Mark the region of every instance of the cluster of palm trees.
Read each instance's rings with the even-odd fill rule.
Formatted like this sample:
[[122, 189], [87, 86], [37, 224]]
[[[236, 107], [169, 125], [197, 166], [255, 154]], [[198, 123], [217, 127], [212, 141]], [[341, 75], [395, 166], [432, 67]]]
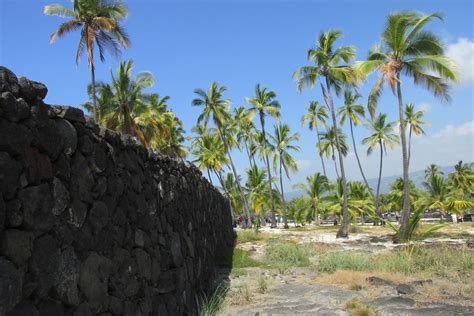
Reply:
[[[299, 68], [293, 75], [299, 90], [318, 88], [320, 100], [311, 101], [301, 121], [316, 132], [316, 148], [321, 160], [323, 174], [318, 173], [307, 178], [307, 184], [301, 186], [307, 193], [307, 198], [296, 199], [287, 204], [282, 180], [298, 167], [291, 153], [298, 151], [299, 134], [292, 132], [288, 125], [280, 122], [280, 106], [275, 92], [257, 84], [253, 96], [245, 99], [248, 107], [231, 108], [231, 100], [225, 97], [226, 87], [214, 82], [206, 90], [195, 89], [196, 96], [191, 105], [202, 107], [189, 148], [184, 147], [185, 136], [182, 123], [168, 107], [169, 97], [146, 92], [153, 84], [154, 78], [150, 72], [141, 72], [132, 78], [133, 60], [121, 62], [115, 74], [111, 70], [109, 83], [95, 81], [94, 50], [98, 51], [101, 61], [105, 61], [105, 50], [117, 56], [122, 49], [130, 47], [130, 40], [120, 23], [129, 15], [126, 6], [119, 0], [73, 0], [72, 10], [60, 5], [45, 6], [43, 13], [68, 18], [50, 37], [51, 42], [71, 31], [80, 30], [80, 37], [76, 54], [76, 64], [85, 49], [91, 74], [91, 83], [88, 89], [91, 101], [83, 104], [99, 124], [135, 137], [144, 145], [181, 158], [191, 152], [199, 168], [208, 174], [210, 182], [215, 176], [230, 202], [233, 215], [243, 214], [246, 226], [252, 226], [253, 219], [259, 226], [270, 215], [272, 227], [276, 227], [276, 214], [280, 213], [287, 228], [287, 212], [296, 221], [319, 220], [321, 214], [333, 213], [341, 215], [342, 221], [337, 237], [348, 237], [350, 220], [359, 215], [379, 216], [389, 208], [403, 210], [400, 230], [402, 239], [407, 239], [410, 210], [422, 203], [423, 207], [438, 208], [444, 212], [469, 207], [472, 193], [472, 168], [461, 163], [454, 174], [445, 179], [440, 173], [432, 173], [426, 180], [427, 193], [422, 193], [412, 185], [408, 177], [412, 136], [424, 134], [423, 111], [416, 111], [413, 104], [403, 104], [402, 79], [411, 78], [415, 84], [426, 88], [444, 101], [449, 101], [449, 83], [458, 80], [451, 61], [443, 55], [444, 47], [437, 35], [424, 28], [431, 20], [443, 18], [437, 13], [423, 15], [417, 12], [397, 12], [389, 15], [379, 44], [371, 49], [366, 60], [353, 62], [356, 52], [354, 46], [336, 46], [336, 41], [342, 37], [342, 32], [335, 30], [321, 32], [314, 47], [308, 50], [307, 55], [310, 64]], [[398, 144], [402, 146], [403, 178], [395, 182], [389, 195], [380, 194], [384, 152]], [[378, 181], [375, 190], [369, 186], [356, 145], [366, 146], [368, 155], [376, 151], [380, 154]], [[348, 182], [344, 166], [344, 158], [350, 150], [342, 126], [347, 122], [349, 126], [351, 141], [363, 182]], [[398, 101], [398, 120], [392, 121], [378, 109], [378, 100], [385, 84], [389, 87]], [[232, 155], [234, 149], [244, 152], [248, 159], [245, 184], [237, 171]], [[374, 71], [379, 75], [364, 103], [358, 89]], [[324, 157], [332, 159], [337, 177], [333, 184], [328, 181]], [[361, 126], [369, 129], [369, 136], [359, 141], [355, 140], [354, 129]], [[335, 98], [343, 97], [343, 105], [337, 108]], [[271, 118], [275, 123], [272, 131], [268, 131], [268, 122]]]

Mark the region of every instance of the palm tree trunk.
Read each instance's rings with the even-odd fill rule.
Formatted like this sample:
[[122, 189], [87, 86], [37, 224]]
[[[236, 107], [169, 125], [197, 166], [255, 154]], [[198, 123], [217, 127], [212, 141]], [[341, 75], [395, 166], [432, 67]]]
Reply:
[[334, 150], [331, 151], [333, 151], [332, 156], [332, 158], [334, 165], [337, 178], [339, 178], [339, 174], [337, 166], [337, 163], [335, 157]]
[[123, 105], [122, 103], [122, 111], [124, 122], [123, 129], [123, 133], [129, 135], [131, 135], [131, 130], [130, 113], [128, 104], [124, 103]]
[[246, 140], [245, 142], [245, 147], [246, 151], [249, 161], [250, 167], [252, 168], [253, 166], [251, 157], [247, 142]]
[[326, 170], [322, 153], [321, 152], [320, 139], [320, 135], [318, 127], [316, 125], [317, 139], [318, 139], [317, 143], [318, 153], [320, 157], [323, 170], [323, 173], [326, 178], [327, 178]]
[[212, 178], [211, 179], [210, 169], [207, 169], [208, 177], [211, 184], [213, 185]]
[[98, 124], [98, 119], [96, 93], [95, 71], [95, 69], [93, 60], [93, 56], [90, 56], [90, 65], [91, 75], [92, 87], [93, 107], [93, 115], [94, 119]]
[[349, 120], [350, 126], [351, 136], [353, 144], [354, 150], [354, 151], [359, 168], [365, 184], [369, 192], [374, 200], [375, 202], [375, 198], [374, 196], [371, 188], [369, 185], [365, 175], [362, 168], [360, 160], [358, 155], [357, 148], [353, 132], [353, 124], [351, 120]]
[[342, 153], [340, 149], [340, 143], [337, 131], [337, 123], [335, 111], [331, 92], [328, 78], [326, 75], [326, 84], [329, 100], [331, 113], [333, 124], [335, 131], [335, 137], [338, 155], [342, 181], [343, 191], [343, 199], [342, 214], [343, 218], [341, 226], [336, 235], [337, 238], [341, 237], [346, 238], [349, 234], [349, 224], [350, 224], [348, 211], [347, 190], [347, 184], [345, 174], [344, 166], [343, 157]]
[[412, 126], [410, 123], [409, 133], [408, 150], [408, 164], [409, 166], [411, 155], [411, 146], [412, 130]]
[[377, 186], [376, 195], [375, 199], [376, 213], [380, 220], [382, 221], [380, 209], [379, 200], [379, 196], [381, 180], [383, 163], [383, 150], [382, 143], [383, 142], [379, 141], [380, 151], [380, 159], [379, 172]]
[[282, 202], [283, 215], [284, 227], [285, 229], [289, 228], [287, 223], [286, 212], [286, 204], [284, 194], [283, 183], [282, 178], [283, 180], [282, 173], [282, 166], [281, 153], [280, 155], [280, 165], [279, 169], [280, 175], [280, 183]]
[[403, 215], [402, 213], [400, 232], [402, 240], [406, 240], [408, 236], [408, 229], [410, 210], [410, 202], [409, 195], [410, 197], [409, 178], [409, 167], [407, 150], [406, 137], [406, 129], [402, 96], [400, 80], [400, 73], [397, 76], [397, 93], [399, 104], [400, 135], [402, 147], [403, 171]]
[[231, 156], [227, 140], [220, 127], [221, 126], [218, 126], [218, 130], [224, 145], [227, 154], [229, 159], [232, 171], [234, 175], [235, 179], [244, 208], [245, 213], [247, 217], [247, 227], [251, 228], [252, 224], [248, 204], [243, 192], [234, 163], [233, 162], [232, 156]]
[[225, 184], [222, 177], [221, 171], [217, 172], [214, 168], [213, 170], [217, 177], [220, 183], [225, 194], [229, 201], [229, 207], [231, 212], [232, 222], [234, 219], [234, 212], [233, 208], [232, 201], [230, 194], [225, 186]]
[[271, 203], [271, 209], [272, 219], [271, 228], [275, 228], [277, 227], [275, 215], [275, 207], [273, 194], [272, 185], [272, 178], [269, 161], [267, 152], [266, 143], [266, 135], [264, 123], [264, 118], [262, 112], [260, 112], [260, 121], [262, 129], [263, 139], [263, 144], [265, 161], [267, 169], [268, 177], [268, 181], [269, 191]]

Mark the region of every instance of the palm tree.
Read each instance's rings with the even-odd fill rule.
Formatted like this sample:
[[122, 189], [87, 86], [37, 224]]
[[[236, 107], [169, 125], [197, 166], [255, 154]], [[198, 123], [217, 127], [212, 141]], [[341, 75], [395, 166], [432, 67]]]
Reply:
[[[272, 185], [272, 178], [269, 159], [268, 154], [266, 150], [267, 145], [267, 141], [265, 127], [265, 118], [268, 114], [278, 120], [279, 114], [280, 105], [276, 99], [276, 93], [273, 91], [267, 90], [267, 88], [261, 88], [258, 83], [255, 88], [255, 96], [251, 98], [246, 98], [246, 103], [247, 102], [253, 106], [249, 109], [250, 113], [258, 113], [262, 130], [262, 143], [264, 151], [264, 157], [268, 175], [268, 182], [269, 192], [273, 192]], [[275, 206], [273, 194], [270, 194], [271, 206], [272, 219], [272, 223], [271, 227], [274, 228], [276, 227]]]
[[262, 211], [266, 203], [267, 198], [269, 194], [268, 188], [266, 185], [266, 174], [264, 169], [260, 169], [256, 166], [247, 169], [247, 179], [245, 189], [247, 192], [251, 206], [254, 211], [256, 215], [256, 218], [258, 221]]
[[254, 133], [255, 127], [252, 121], [252, 113], [243, 107], [238, 107], [234, 109], [233, 123], [237, 126], [237, 141], [240, 146], [244, 145], [249, 162], [249, 163], [252, 168], [254, 162], [253, 157], [255, 153], [254, 150], [252, 153], [252, 147], [255, 137]]
[[[424, 207], [430, 209], [439, 209], [443, 216], [449, 211], [452, 211], [456, 213], [461, 213], [465, 209], [474, 206], [474, 203], [464, 198], [464, 196], [457, 194], [457, 190], [450, 189], [449, 182], [443, 176], [436, 174], [428, 179], [423, 184], [428, 193], [418, 202]], [[444, 218], [441, 215], [441, 220]]]
[[297, 166], [296, 162], [292, 156], [290, 155], [290, 151], [300, 151], [300, 149], [297, 145], [293, 145], [292, 143], [298, 141], [300, 137], [298, 133], [292, 133], [288, 124], [279, 125], [275, 127], [274, 136], [270, 135], [276, 149], [276, 153], [273, 160], [274, 167], [276, 170], [277, 162], [278, 157], [279, 175], [283, 215], [284, 224], [284, 228], [288, 228], [287, 220], [286, 215], [286, 205], [283, 186], [283, 169], [288, 179], [289, 179], [289, 171], [297, 171]]
[[428, 15], [422, 15], [416, 12], [397, 12], [389, 14], [385, 29], [382, 35], [382, 45], [377, 45], [369, 51], [368, 60], [356, 63], [355, 68], [359, 75], [364, 76], [376, 70], [380, 75], [373, 87], [369, 96], [368, 106], [371, 117], [375, 117], [375, 109], [384, 83], [388, 83], [393, 93], [398, 99], [398, 104], [403, 164], [404, 193], [405, 199], [400, 231], [402, 240], [408, 236], [408, 220], [410, 212], [409, 194], [409, 168], [406, 135], [406, 121], [404, 112], [401, 85], [401, 73], [409, 77], [413, 77], [415, 85], [421, 85], [434, 93], [434, 95], [449, 102], [448, 85], [448, 80], [456, 81], [457, 77], [453, 69], [453, 65], [448, 58], [443, 55], [443, 45], [437, 35], [429, 31], [423, 30], [424, 26], [434, 18], [442, 18], [438, 12]]
[[[338, 178], [334, 184], [330, 185], [330, 190], [328, 195], [324, 197], [324, 203], [330, 212], [336, 215], [340, 214], [344, 201], [343, 192], [343, 188], [342, 179]], [[367, 209], [370, 205], [370, 201], [360, 200], [349, 191], [347, 203], [348, 207], [348, 214], [350, 219], [354, 219], [357, 214], [363, 214]], [[349, 189], [351, 186], [349, 182]]]
[[[404, 182], [403, 178], [398, 178], [391, 183], [391, 189], [388, 195], [387, 199], [391, 206], [391, 208], [398, 212], [403, 209], [404, 197]], [[420, 193], [411, 179], [409, 183], [410, 191], [410, 198], [409, 200], [411, 208], [413, 208], [415, 203], [420, 197]]]
[[122, 4], [120, 0], [73, 0], [73, 8], [69, 9], [59, 4], [45, 6], [42, 12], [46, 15], [52, 15], [70, 19], [66, 22], [62, 23], [56, 31], [50, 35], [50, 39], [51, 43], [65, 34], [75, 30], [82, 29], [76, 54], [76, 62], [77, 64], [85, 48], [87, 52], [88, 64], [91, 72], [92, 90], [94, 113], [94, 117], [97, 121], [96, 96], [95, 89], [96, 85], [95, 80], [94, 45], [96, 45], [98, 50], [101, 61], [105, 62], [105, 50], [109, 49], [113, 55], [119, 55], [121, 47], [128, 48], [130, 44], [129, 38], [120, 24], [121, 21], [126, 18], [128, 14], [128, 10], [126, 6]]
[[221, 185], [223, 186], [223, 180], [221, 174], [224, 165], [228, 164], [229, 161], [226, 154], [224, 146], [219, 136], [219, 135], [215, 134], [206, 134], [200, 137], [200, 140], [195, 148], [193, 152], [193, 156], [196, 157], [196, 162], [199, 169], [207, 171], [210, 182], [212, 183], [212, 179], [210, 175], [210, 171], [213, 171], [219, 179]]
[[[362, 225], [365, 222], [364, 215], [367, 214], [373, 217], [374, 215], [374, 200], [373, 195], [368, 187], [363, 183], [356, 181], [352, 181], [354, 182], [350, 182], [350, 194], [351, 198], [358, 202], [361, 206]], [[382, 200], [381, 198], [380, 196], [380, 200]]]
[[408, 151], [408, 165], [411, 157], [411, 146], [412, 132], [416, 135], [426, 134], [421, 125], [427, 125], [429, 124], [421, 119], [425, 115], [425, 111], [415, 111], [413, 102], [405, 105], [405, 109], [406, 125], [410, 126], [409, 127]]
[[[348, 46], [342, 46], [334, 48], [335, 41], [342, 36], [342, 32], [331, 30], [320, 34], [315, 48], [308, 50], [308, 59], [314, 62], [315, 66], [306, 66], [302, 67], [295, 72], [293, 77], [298, 80], [298, 90], [300, 91], [307, 86], [313, 88], [316, 82], [319, 81], [325, 103], [330, 111], [332, 119], [333, 127], [337, 130], [337, 123], [335, 110], [333, 102], [332, 92], [333, 88], [337, 94], [341, 91], [342, 85], [355, 83], [351, 67], [345, 65], [341, 65], [341, 62], [349, 63], [355, 57], [355, 51], [354, 47]], [[340, 142], [337, 132], [335, 138], [341, 172], [343, 191], [343, 208], [342, 206], [343, 222], [341, 227], [337, 233], [337, 237], [347, 237], [349, 233], [349, 218], [347, 210], [347, 185], [344, 167], [343, 156]]]
[[251, 226], [250, 212], [239, 179], [238, 174], [232, 159], [230, 152], [229, 141], [225, 126], [230, 121], [230, 115], [228, 112], [230, 105], [230, 99], [223, 99], [223, 93], [228, 89], [224, 86], [219, 87], [217, 82], [213, 82], [208, 89], [207, 92], [201, 89], [195, 89], [194, 92], [198, 97], [192, 100], [192, 106], [203, 106], [203, 110], [198, 119], [198, 124], [202, 122], [203, 126], [207, 127], [208, 122], [211, 117], [216, 127], [223, 144], [229, 160], [239, 192], [247, 219], [247, 224], [250, 228]]
[[310, 105], [306, 109], [306, 114], [302, 117], [301, 121], [302, 125], [308, 122], [308, 127], [311, 131], [315, 128], [317, 135], [317, 142], [316, 144], [318, 149], [318, 153], [320, 157], [323, 170], [323, 174], [327, 177], [324, 161], [322, 154], [320, 143], [320, 137], [319, 128], [320, 124], [323, 128], [327, 128], [326, 121], [329, 117], [327, 113], [326, 108], [322, 105], [320, 105], [318, 101], [310, 101]]
[[313, 216], [316, 220], [317, 225], [321, 224], [320, 223], [319, 210], [319, 206], [324, 196], [329, 190], [329, 185], [328, 180], [326, 176], [322, 175], [319, 172], [307, 177], [306, 180], [306, 184], [297, 184], [293, 187], [304, 190], [306, 194], [309, 198], [311, 202], [311, 208]]
[[454, 167], [455, 171], [449, 175], [450, 180], [453, 186], [457, 188], [467, 195], [472, 195], [474, 191], [474, 175], [473, 164], [467, 164], [462, 162], [464, 161], [459, 161]]
[[365, 175], [358, 155], [357, 148], [354, 136], [353, 130], [353, 126], [356, 126], [362, 124], [365, 113], [364, 106], [361, 104], [354, 104], [361, 96], [353, 92], [352, 90], [346, 89], [344, 93], [344, 105], [338, 109], [338, 114], [340, 117], [340, 123], [342, 127], [347, 117], [348, 118], [350, 127], [352, 141], [356, 158], [363, 180], [369, 191], [373, 198], [374, 197]]
[[[347, 155], [349, 148], [346, 141], [346, 137], [343, 132], [339, 127], [336, 134], [334, 127], [329, 127], [327, 131], [321, 134], [320, 145], [321, 150], [323, 154], [327, 157], [331, 157], [333, 161], [337, 177], [339, 177], [339, 174], [337, 166], [335, 152], [337, 151], [341, 153], [345, 157]], [[337, 150], [338, 147], [337, 142], [339, 142], [339, 150]]]
[[371, 121], [369, 127], [372, 133], [371, 135], [363, 139], [361, 143], [368, 145], [367, 155], [370, 155], [377, 146], [380, 150], [379, 176], [378, 177], [377, 186], [375, 198], [376, 212], [380, 217], [379, 204], [379, 200], [380, 186], [382, 174], [383, 158], [384, 151], [386, 154], [387, 146], [392, 149], [398, 143], [398, 139], [397, 135], [393, 132], [394, 128], [394, 122], [386, 122], [387, 114], [379, 114], [375, 119]]
[[436, 176], [441, 176], [445, 174], [441, 171], [439, 166], [435, 164], [430, 164], [425, 170], [425, 179], [427, 179], [432, 178]]

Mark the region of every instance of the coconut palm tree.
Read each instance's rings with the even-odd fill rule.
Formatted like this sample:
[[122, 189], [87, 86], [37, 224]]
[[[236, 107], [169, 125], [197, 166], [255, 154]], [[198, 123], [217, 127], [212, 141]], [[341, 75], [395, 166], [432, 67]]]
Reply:
[[408, 163], [410, 162], [411, 154], [411, 145], [412, 133], [415, 133], [415, 135], [419, 135], [426, 134], [422, 127], [424, 125], [430, 125], [421, 119], [425, 115], [425, 111], [415, 111], [413, 102], [408, 104], [406, 104], [405, 109], [406, 125], [409, 126], [408, 152]]
[[[403, 178], [398, 178], [391, 183], [390, 191], [387, 199], [389, 202], [392, 209], [398, 212], [403, 209], [404, 197], [404, 184]], [[419, 190], [416, 187], [414, 183], [410, 180], [409, 187], [410, 185], [410, 207], [413, 208], [416, 201], [420, 198], [421, 194]]]
[[394, 131], [394, 122], [386, 122], [387, 114], [379, 114], [374, 120], [370, 121], [369, 128], [371, 132], [371, 135], [363, 139], [362, 142], [363, 144], [368, 145], [367, 155], [369, 155], [373, 152], [375, 148], [379, 147], [380, 151], [379, 173], [378, 178], [376, 191], [375, 198], [376, 212], [380, 217], [379, 202], [380, 185], [381, 181], [383, 162], [383, 157], [384, 151], [386, 154], [387, 146], [392, 149], [398, 142], [398, 138]]
[[212, 179], [210, 175], [211, 171], [215, 173], [223, 187], [223, 180], [221, 174], [223, 168], [229, 161], [226, 154], [224, 146], [218, 134], [206, 134], [200, 137], [200, 140], [195, 148], [192, 153], [196, 160], [195, 162], [199, 169], [207, 171], [210, 182], [212, 183]]
[[[456, 193], [460, 192], [449, 187], [449, 183], [446, 178], [438, 174], [435, 174], [429, 178], [423, 184], [428, 193], [428, 194], [421, 198], [419, 202], [423, 207], [430, 209], [439, 209], [443, 216], [449, 211], [456, 213], [461, 213], [464, 209], [469, 208], [474, 206], [474, 203], [464, 198], [464, 196]], [[441, 220], [444, 218], [441, 215]]]
[[[329, 31], [320, 33], [318, 40], [315, 47], [308, 50], [308, 59], [314, 62], [315, 66], [304, 66], [300, 68], [294, 73], [293, 77], [298, 80], [298, 90], [300, 91], [306, 87], [313, 88], [315, 84], [319, 81], [325, 103], [329, 110], [332, 119], [333, 127], [337, 129], [336, 113], [334, 108], [332, 92], [334, 90], [338, 95], [343, 85], [355, 83], [352, 68], [346, 65], [341, 65], [342, 62], [348, 63], [355, 57], [355, 48], [350, 46], [341, 46], [334, 48], [334, 42], [342, 36], [342, 32], [333, 30]], [[342, 151], [340, 142], [337, 132], [335, 138], [341, 172], [341, 178], [344, 194], [342, 211], [343, 217], [343, 222], [337, 234], [337, 237], [347, 237], [349, 233], [349, 218], [347, 210], [347, 186]]]
[[[362, 223], [365, 222], [364, 218], [366, 214], [374, 218], [375, 212], [374, 199], [372, 194], [366, 184], [356, 181], [352, 181], [354, 182], [350, 182], [350, 194], [351, 198], [357, 201], [361, 206], [362, 211], [360, 215], [362, 216]], [[381, 196], [380, 199], [381, 201]]]
[[[330, 190], [327, 196], [325, 196], [323, 200], [326, 208], [333, 214], [338, 215], [341, 213], [344, 199], [343, 194], [343, 188], [342, 179], [338, 178], [335, 183], [330, 185]], [[350, 219], [356, 218], [357, 214], [363, 214], [366, 210], [368, 206], [369, 201], [361, 201], [353, 195], [351, 195], [349, 190], [347, 205]], [[349, 188], [351, 187], [349, 182]]]
[[340, 117], [340, 122], [341, 126], [344, 125], [346, 118], [348, 118], [350, 127], [352, 141], [357, 162], [364, 182], [368, 189], [370, 194], [374, 197], [370, 186], [363, 171], [363, 170], [358, 153], [353, 131], [353, 127], [362, 124], [365, 116], [365, 112], [363, 104], [356, 104], [357, 100], [362, 96], [347, 88], [344, 93], [344, 105], [339, 108], [338, 114]]
[[230, 120], [229, 108], [230, 106], [230, 100], [223, 98], [223, 93], [228, 89], [224, 86], [219, 87], [218, 82], [212, 82], [207, 91], [207, 92], [201, 89], [195, 89], [194, 92], [197, 96], [192, 102], [192, 106], [201, 106], [204, 108], [198, 118], [198, 124], [202, 123], [205, 128], [211, 118], [224, 145], [234, 177], [242, 202], [245, 213], [247, 217], [247, 224], [250, 228], [251, 224], [250, 213], [244, 193], [240, 184], [238, 174], [232, 159], [230, 151], [229, 140], [225, 126]]
[[322, 175], [318, 172], [313, 175], [306, 177], [306, 184], [301, 183], [294, 185], [294, 188], [300, 189], [304, 191], [310, 200], [312, 213], [312, 217], [315, 218], [317, 225], [320, 225], [319, 207], [322, 200], [324, 196], [329, 190], [329, 184], [328, 180], [326, 176]]
[[278, 164], [279, 172], [280, 188], [282, 204], [283, 214], [284, 228], [288, 228], [286, 213], [286, 205], [283, 184], [283, 170], [289, 180], [289, 171], [294, 171], [298, 170], [296, 162], [289, 152], [292, 151], [300, 151], [299, 146], [292, 144], [298, 141], [300, 137], [298, 133], [292, 133], [288, 124], [274, 126], [275, 130], [274, 135], [270, 135], [275, 148], [275, 153], [273, 161], [274, 168], [276, 169]]
[[247, 193], [251, 206], [254, 211], [256, 215], [256, 220], [259, 220], [261, 213], [265, 206], [269, 193], [268, 188], [266, 184], [266, 174], [264, 169], [261, 169], [256, 166], [247, 169], [247, 180], [245, 185], [245, 189]]
[[252, 167], [254, 163], [254, 159], [255, 151], [252, 151], [255, 135], [254, 131], [255, 127], [252, 121], [253, 118], [252, 113], [243, 107], [238, 107], [234, 109], [233, 122], [236, 126], [237, 130], [237, 142], [239, 147], [242, 146], [244, 147], [248, 158], [250, 167]]
[[426, 180], [433, 177], [437, 176], [441, 176], [445, 173], [441, 171], [439, 166], [435, 164], [430, 164], [425, 170], [425, 178]]
[[306, 123], [308, 124], [308, 128], [312, 131], [314, 127], [317, 134], [317, 142], [316, 144], [321, 161], [324, 176], [328, 177], [327, 176], [324, 161], [322, 154], [320, 143], [320, 139], [319, 126], [323, 126], [322, 127], [327, 129], [326, 120], [329, 117], [326, 108], [322, 105], [320, 105], [318, 101], [310, 101], [310, 105], [306, 109], [306, 113], [301, 119], [302, 126]]
[[400, 231], [402, 240], [408, 236], [408, 220], [410, 212], [409, 194], [409, 168], [406, 135], [406, 122], [402, 99], [401, 78], [402, 74], [413, 78], [415, 84], [426, 88], [443, 100], [449, 101], [448, 82], [457, 80], [457, 76], [453, 69], [453, 63], [443, 55], [443, 44], [435, 33], [422, 29], [426, 24], [434, 19], [441, 19], [441, 15], [437, 13], [423, 15], [417, 12], [405, 12], [394, 12], [388, 16], [386, 26], [381, 38], [382, 44], [371, 49], [367, 60], [356, 63], [355, 69], [359, 76], [363, 77], [375, 71], [379, 72], [379, 77], [375, 83], [368, 98], [368, 105], [370, 116], [374, 117], [378, 99], [382, 91], [383, 84], [387, 83], [398, 100], [398, 104], [403, 165], [404, 193], [405, 199]]
[[[341, 153], [345, 157], [347, 155], [349, 148], [346, 141], [346, 137], [342, 130], [339, 127], [336, 134], [334, 127], [329, 127], [327, 131], [321, 134], [320, 145], [321, 150], [323, 154], [327, 157], [331, 157], [333, 161], [337, 177], [339, 177], [339, 174], [336, 161], [336, 157], [335, 152], [337, 151]], [[339, 142], [339, 150], [337, 150], [338, 147], [337, 142]]]
[[472, 195], [474, 191], [474, 175], [473, 164], [467, 164], [462, 162], [464, 161], [459, 161], [454, 167], [455, 171], [449, 175], [450, 181], [454, 187], [460, 189], [466, 195]]
[[95, 78], [94, 45], [98, 49], [100, 60], [105, 62], [105, 51], [109, 49], [112, 54], [119, 55], [121, 48], [128, 48], [130, 44], [128, 36], [120, 24], [120, 22], [128, 16], [128, 8], [119, 0], [73, 0], [73, 8], [69, 9], [60, 4], [48, 5], [44, 7], [43, 12], [46, 15], [52, 15], [70, 19], [61, 24], [55, 32], [51, 34], [50, 38], [51, 44], [58, 38], [72, 31], [81, 29], [81, 33], [78, 46], [76, 53], [76, 63], [78, 64], [84, 49], [87, 51], [88, 63], [91, 73], [94, 118], [97, 120], [96, 97], [95, 86], [96, 88]]
[[[273, 91], [267, 90], [267, 88], [261, 88], [258, 83], [255, 88], [255, 96], [250, 98], [245, 99], [251, 106], [249, 112], [253, 115], [258, 113], [259, 118], [262, 131], [262, 143], [264, 151], [264, 157], [268, 175], [268, 182], [269, 192], [273, 192], [272, 185], [272, 178], [269, 159], [268, 154], [266, 150], [267, 144], [267, 140], [265, 128], [265, 118], [268, 114], [276, 119], [279, 119], [280, 111], [280, 105], [276, 98], [276, 93]], [[272, 228], [276, 227], [275, 206], [273, 194], [270, 194], [271, 205], [272, 221]]]

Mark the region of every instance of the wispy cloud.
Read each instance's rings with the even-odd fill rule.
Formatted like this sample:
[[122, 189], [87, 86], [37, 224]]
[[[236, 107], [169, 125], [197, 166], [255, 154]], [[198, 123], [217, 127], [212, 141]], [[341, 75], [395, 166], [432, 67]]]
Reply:
[[460, 83], [474, 83], [474, 42], [469, 39], [465, 38], [459, 38], [457, 42], [452, 44], [448, 45], [446, 51], [446, 55], [456, 64], [456, 68], [458, 72], [459, 76]]

